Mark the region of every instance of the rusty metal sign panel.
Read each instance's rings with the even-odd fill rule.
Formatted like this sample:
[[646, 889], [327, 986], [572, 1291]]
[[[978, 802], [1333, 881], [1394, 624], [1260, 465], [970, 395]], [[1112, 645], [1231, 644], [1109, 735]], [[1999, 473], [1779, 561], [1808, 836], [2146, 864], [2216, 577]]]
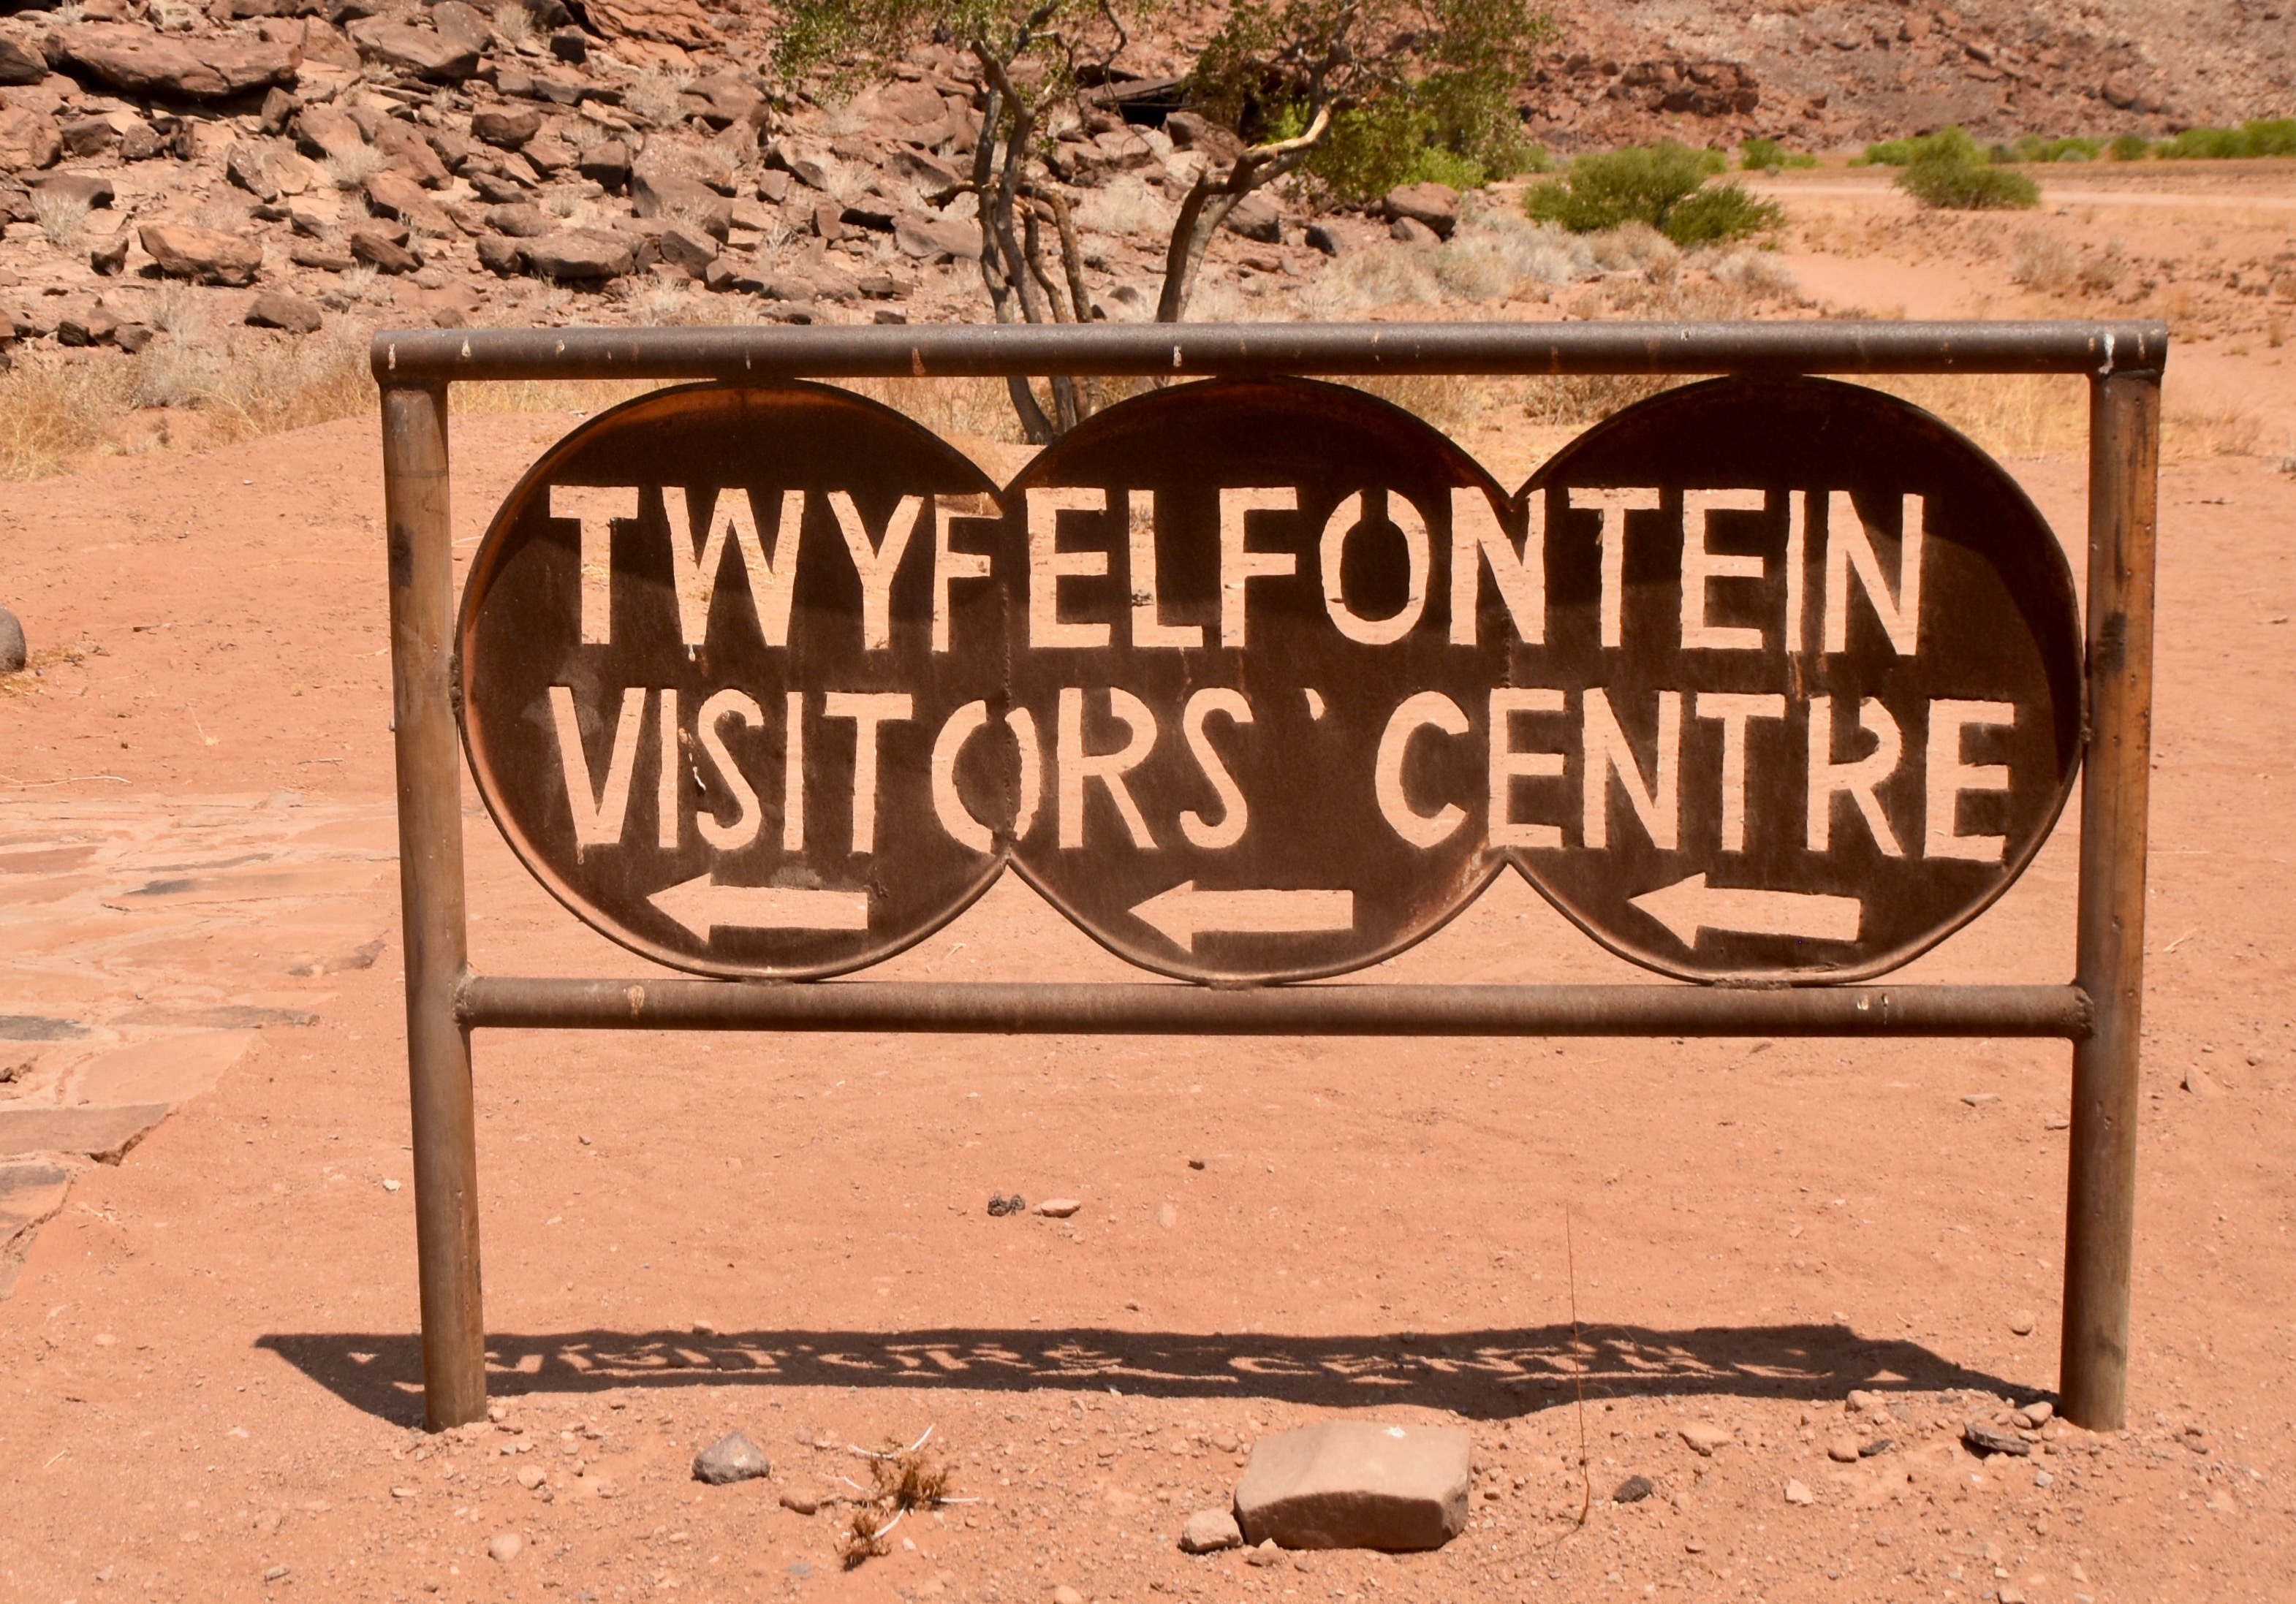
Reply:
[[1097, 941], [1143, 968], [1219, 984], [1308, 978], [1370, 965], [1437, 929], [1511, 863], [1590, 935], [1635, 962], [1687, 978], [1849, 979], [1900, 964], [1981, 911], [2030, 860], [2067, 797], [2080, 751], [2080, 635], [2069, 569], [2047, 526], [1997, 465], [1927, 414], [1877, 392], [1817, 381], [1730, 380], [1667, 393], [1587, 432], [1514, 495], [1426, 423], [1351, 389], [1295, 381], [1194, 383], [1148, 394], [1090, 419], [999, 491], [964, 457], [897, 414], [827, 387], [696, 388], [645, 397], [577, 429], [526, 476], [483, 539], [463, 602], [459, 672], [465, 743], [481, 792], [516, 851], [551, 890], [601, 930], [663, 963], [718, 975], [815, 977], [873, 963], [953, 917], [1010, 864]]

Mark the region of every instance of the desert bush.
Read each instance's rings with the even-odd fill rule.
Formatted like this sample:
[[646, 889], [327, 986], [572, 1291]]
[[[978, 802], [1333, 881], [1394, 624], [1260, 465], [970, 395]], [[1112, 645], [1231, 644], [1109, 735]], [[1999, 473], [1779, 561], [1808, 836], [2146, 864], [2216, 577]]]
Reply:
[[1751, 138], [1741, 144], [1741, 167], [1747, 171], [1774, 171], [1788, 168], [1809, 168], [1819, 165], [1816, 155], [1789, 150], [1778, 140], [1767, 138]]
[[389, 159], [385, 153], [372, 145], [362, 144], [324, 158], [321, 165], [325, 176], [337, 189], [348, 192], [359, 190], [367, 179], [389, 166]]
[[62, 250], [75, 250], [81, 241], [90, 213], [88, 202], [81, 198], [43, 190], [34, 192], [32, 201], [34, 218], [50, 244]]
[[2017, 236], [2011, 270], [2012, 280], [2045, 293], [2059, 293], [2075, 282], [2077, 271], [2075, 256], [2070, 247], [2059, 236], [2043, 230], [2027, 230]]
[[682, 95], [691, 80], [690, 77], [665, 72], [651, 66], [635, 76], [623, 90], [622, 108], [634, 117], [656, 125], [674, 125], [682, 119], [684, 109]]
[[537, 32], [533, 13], [523, 0], [505, 0], [492, 10], [491, 23], [497, 37], [505, 46], [514, 50], [534, 40]]
[[2103, 148], [2102, 141], [2079, 137], [2049, 138], [2028, 134], [2008, 144], [1995, 147], [1991, 154], [1994, 161], [2036, 162], [2081, 161], [2094, 160]]
[[1763, 299], [1792, 299], [1800, 298], [1800, 288], [1794, 275], [1774, 251], [1742, 248], [1725, 253], [1694, 259], [1695, 265], [1702, 266], [1718, 282], [1748, 296]]
[[2127, 274], [2128, 264], [2123, 245], [2119, 240], [2109, 241], [2102, 250], [2083, 259], [2076, 277], [2079, 287], [2084, 292], [2095, 295], [2106, 294], [2116, 289]]
[[2132, 133], [2124, 133], [2113, 138], [2105, 149], [2112, 160], [2124, 161], [2142, 160], [2151, 153], [2152, 147], [2152, 143], [2142, 135]]
[[1538, 184], [1526, 196], [1525, 209], [1533, 220], [1556, 224], [1575, 233], [1594, 233], [1636, 221], [1657, 228], [1679, 245], [1745, 237], [1780, 226], [1784, 214], [1775, 204], [1757, 200], [1733, 183], [1706, 187], [1707, 177], [1724, 169], [1725, 160], [1719, 151], [1693, 150], [1670, 141], [1578, 158], [1562, 178]]
[[2153, 147], [2155, 154], [2168, 160], [2245, 159], [2296, 154], [2296, 119], [2251, 119], [2238, 127], [2201, 127], [2187, 129]]
[[2026, 176], [1994, 166], [1966, 131], [1957, 126], [1906, 143], [1907, 160], [1895, 183], [1926, 208], [1955, 209], [2029, 209], [2038, 205], [2038, 187]]

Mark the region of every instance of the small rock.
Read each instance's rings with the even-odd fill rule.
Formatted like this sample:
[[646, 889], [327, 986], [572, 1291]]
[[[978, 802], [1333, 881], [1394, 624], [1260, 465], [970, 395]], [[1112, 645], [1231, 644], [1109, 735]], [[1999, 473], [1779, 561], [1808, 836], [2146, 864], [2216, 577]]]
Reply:
[[760, 1450], [745, 1436], [738, 1432], [726, 1435], [694, 1458], [692, 1470], [695, 1477], [714, 1486], [767, 1476], [771, 1467]]
[[547, 1482], [547, 1475], [538, 1465], [528, 1464], [520, 1467], [515, 1473], [515, 1479], [522, 1488], [531, 1492], [542, 1488]]
[[628, 237], [602, 230], [575, 229], [552, 234], [528, 243], [523, 255], [535, 275], [558, 281], [594, 281], [618, 277], [634, 271], [636, 265], [636, 246]]
[[1023, 1212], [1027, 1206], [1024, 1199], [1016, 1193], [1009, 1197], [999, 1193], [992, 1193], [988, 1207], [988, 1212], [991, 1216], [1001, 1217]]
[[539, 108], [529, 105], [512, 106], [488, 106], [474, 112], [470, 124], [472, 135], [487, 143], [507, 149], [516, 149], [534, 138], [541, 130], [544, 116]]
[[1085, 1596], [1071, 1585], [1061, 1584], [1054, 1588], [1052, 1594], [1052, 1604], [1086, 1604]]
[[2037, 1324], [2036, 1315], [2031, 1310], [2019, 1309], [2011, 1312], [2008, 1317], [2008, 1325], [2013, 1333], [2021, 1337], [2031, 1334]]
[[1844, 1433], [1833, 1436], [1827, 1443], [1828, 1458], [1837, 1462], [1847, 1463], [1855, 1462], [1860, 1456], [1861, 1446], [1858, 1438], [1851, 1434]]
[[1160, 1204], [1154, 1215], [1155, 1223], [1162, 1229], [1171, 1231], [1177, 1227], [1178, 1214], [1176, 1205], [1168, 1201]]
[[1283, 1556], [1273, 1538], [1261, 1541], [1246, 1557], [1246, 1562], [1254, 1567], [1269, 1567], [1282, 1563]]
[[500, 1563], [507, 1563], [516, 1559], [523, 1550], [523, 1539], [513, 1531], [494, 1534], [488, 1542], [487, 1551], [490, 1558]]
[[621, 140], [602, 141], [581, 153], [576, 168], [582, 177], [599, 184], [611, 193], [621, 193], [627, 187], [631, 177], [632, 159], [628, 145]]
[[267, 1583], [282, 1580], [291, 1574], [291, 1567], [284, 1564], [275, 1564], [266, 1568], [263, 1573], [263, 1580]]
[[2002, 1099], [1999, 1094], [1980, 1093], [1963, 1094], [1960, 1100], [1972, 1108], [1982, 1108], [2001, 1102]]
[[1243, 1546], [1242, 1534], [1233, 1512], [1226, 1508], [1213, 1508], [1197, 1511], [1189, 1517], [1184, 1526], [1178, 1545], [1184, 1553], [1205, 1554]]
[[2046, 1469], [2037, 1469], [2034, 1480], [2035, 1487], [2045, 1490], [2054, 1485], [2054, 1478], [2051, 1472]]
[[1192, 1157], [1187, 1159], [1187, 1165], [1190, 1169], [1199, 1171], [1204, 1170], [1207, 1166], [1207, 1160], [1201, 1157]]
[[1890, 1452], [1894, 1446], [1893, 1439], [1886, 1437], [1877, 1437], [1862, 1444], [1858, 1451], [1860, 1458], [1875, 1457]]
[[1702, 1457], [1711, 1457], [1718, 1449], [1734, 1442], [1733, 1434], [1726, 1428], [1709, 1421], [1692, 1421], [1678, 1428], [1683, 1442]]
[[2047, 1399], [2035, 1400], [2013, 1412], [2018, 1423], [2030, 1428], [2037, 1428], [2047, 1423], [2054, 1415], [2054, 1404]]
[[1393, 220], [1390, 228], [1390, 237], [1398, 241], [1408, 244], [1427, 245], [1439, 242], [1440, 237], [1425, 225], [1414, 218], [1404, 217]]
[[27, 642], [20, 620], [12, 611], [0, 607], [0, 674], [11, 674], [21, 671], [26, 667], [28, 660]]
[[1344, 243], [1341, 235], [1326, 225], [1317, 222], [1308, 225], [1305, 231], [1305, 242], [1312, 249], [1325, 256], [1336, 258], [1343, 253]]
[[379, 225], [365, 225], [349, 229], [346, 238], [350, 256], [357, 261], [366, 263], [385, 275], [414, 273], [423, 265], [421, 258], [406, 243], [405, 228], [392, 229]]
[[1243, 238], [1265, 244], [1280, 244], [1282, 241], [1281, 214], [1274, 200], [1256, 192], [1247, 195], [1232, 209], [1224, 221], [1226, 229]]
[[1965, 1444], [1973, 1452], [1980, 1455], [2003, 1454], [2023, 1457], [2030, 1454], [2030, 1444], [2013, 1430], [1983, 1421], [1971, 1420], [1965, 1424], [1963, 1436]]
[[719, 254], [718, 241], [701, 227], [680, 222], [663, 230], [656, 242], [661, 259], [697, 278], [704, 276], [709, 265]]
[[124, 272], [130, 243], [129, 234], [123, 229], [106, 242], [91, 248], [89, 260], [92, 270], [102, 276], [117, 276]]
[[1647, 1476], [1636, 1474], [1629, 1477], [1618, 1486], [1613, 1494], [1613, 1502], [1619, 1504], [1629, 1504], [1640, 1502], [1650, 1497], [1656, 1490], [1653, 1483]]
[[1784, 1485], [1784, 1498], [1791, 1505], [1806, 1506], [1815, 1504], [1816, 1495], [1808, 1485], [1797, 1478], [1789, 1478]]
[[[299, 335], [316, 332], [324, 324], [323, 310], [315, 303], [281, 291], [268, 291], [258, 293], [250, 303], [243, 322], [251, 326], [277, 329]], [[398, 1183], [392, 1180], [384, 1183], [389, 1190], [396, 1191]]]
[[1060, 1198], [1042, 1201], [1037, 1207], [1037, 1212], [1046, 1218], [1065, 1219], [1077, 1214], [1081, 1207], [1080, 1199]]
[[552, 31], [547, 44], [554, 58], [571, 65], [580, 66], [587, 62], [588, 37], [578, 28], [564, 28]]
[[778, 1502], [782, 1508], [804, 1516], [815, 1515], [825, 1504], [834, 1502], [834, 1495], [816, 1489], [788, 1489], [779, 1494]]
[[1308, 1428], [1270, 1434], [1259, 1438], [1236, 1490], [1234, 1507], [1245, 1537], [1289, 1548], [1371, 1548], [1392, 1552], [1439, 1549], [1464, 1528], [1470, 1486], [1471, 1438], [1464, 1429], [1334, 1419]]
[[1437, 237], [1448, 238], [1458, 223], [1459, 192], [1438, 182], [1398, 186], [1390, 191], [1384, 199], [1384, 210], [1392, 220], [1417, 222]]
[[539, 238], [548, 233], [553, 226], [552, 220], [541, 207], [529, 203], [515, 203], [489, 207], [482, 216], [488, 226], [498, 233], [514, 238]]
[[2218, 1087], [2197, 1065], [2188, 1068], [2182, 1078], [2181, 1086], [2186, 1092], [2203, 1098], [2212, 1098], [2218, 1094]]

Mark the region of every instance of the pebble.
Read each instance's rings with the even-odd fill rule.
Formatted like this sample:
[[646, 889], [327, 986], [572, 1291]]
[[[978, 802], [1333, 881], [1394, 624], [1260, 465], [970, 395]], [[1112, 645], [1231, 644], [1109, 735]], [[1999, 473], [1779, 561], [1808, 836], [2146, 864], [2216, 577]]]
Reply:
[[1789, 1478], [1784, 1485], [1784, 1497], [1787, 1503], [1798, 1506], [1807, 1506], [1816, 1503], [1816, 1495], [1806, 1484], [1796, 1478]]
[[2015, 1335], [2025, 1336], [2032, 1333], [2037, 1324], [2037, 1317], [2031, 1310], [2020, 1309], [2011, 1312], [2008, 1317], [2009, 1329]]
[[1855, 1435], [1845, 1433], [1833, 1436], [1827, 1442], [1827, 1456], [1835, 1462], [1854, 1463], [1860, 1457], [1861, 1446], [1859, 1440]]
[[1052, 1595], [1052, 1604], [1086, 1604], [1085, 1596], [1072, 1586], [1063, 1584], [1054, 1587]]
[[2038, 1428], [2050, 1420], [2054, 1415], [2054, 1404], [2048, 1400], [2044, 1399], [2032, 1402], [2016, 1411], [2015, 1417], [2020, 1424], [2033, 1428]]
[[1264, 1541], [1250, 1551], [1246, 1558], [1247, 1563], [1256, 1567], [1267, 1567], [1281, 1564], [1283, 1557], [1274, 1540], [1271, 1538]]
[[769, 1475], [771, 1466], [760, 1450], [742, 1433], [736, 1432], [726, 1435], [694, 1458], [692, 1472], [696, 1478], [715, 1486]]
[[1037, 1206], [1037, 1212], [1045, 1217], [1055, 1219], [1066, 1219], [1077, 1214], [1082, 1206], [1080, 1200], [1074, 1199], [1061, 1198], [1044, 1200]]
[[1174, 1204], [1168, 1201], [1159, 1206], [1154, 1216], [1155, 1222], [1160, 1228], [1168, 1231], [1176, 1228], [1179, 1213]]
[[2000, 1102], [2002, 1099], [1999, 1094], [1990, 1093], [1968, 1093], [1962, 1096], [1961, 1101], [1973, 1108], [1981, 1108]]
[[1210, 1508], [1194, 1512], [1187, 1518], [1179, 1538], [1179, 1547], [1184, 1553], [1206, 1554], [1243, 1546], [1243, 1539], [1232, 1510], [1226, 1508]]
[[513, 1531], [494, 1534], [488, 1542], [487, 1551], [490, 1558], [501, 1563], [507, 1563], [516, 1559], [523, 1550], [523, 1539]]
[[800, 1515], [808, 1516], [816, 1514], [824, 1504], [832, 1501], [833, 1496], [813, 1489], [792, 1489], [781, 1492], [778, 1501], [782, 1508]]
[[1982, 1455], [1999, 1454], [2027, 1456], [2030, 1452], [2030, 1444], [2013, 1430], [1984, 1421], [1972, 1420], [1965, 1424], [1963, 1435], [1964, 1443], [1973, 1451]]
[[992, 1216], [1000, 1217], [1023, 1212], [1027, 1206], [1024, 1199], [1017, 1193], [1009, 1197], [993, 1192], [988, 1205], [988, 1213]]
[[2054, 1476], [2047, 1469], [2038, 1469], [2035, 1474], [2034, 1484], [2036, 1487], [2046, 1490], [2054, 1485]]
[[1655, 1485], [1647, 1476], [1636, 1474], [1629, 1477], [1619, 1485], [1613, 1494], [1613, 1502], [1621, 1505], [1638, 1502], [1651, 1496], [1655, 1491]]
[[1731, 1431], [1712, 1422], [1693, 1421], [1679, 1428], [1680, 1436], [1686, 1445], [1703, 1457], [1710, 1457], [1721, 1447], [1728, 1444], [1734, 1440]]
[[1201, 1171], [1207, 1167], [1207, 1160], [1201, 1157], [1190, 1157], [1187, 1161], [1188, 1167], [1193, 1170]]
[[529, 1491], [537, 1490], [546, 1484], [546, 1473], [537, 1465], [526, 1465], [519, 1468], [515, 1474], [515, 1478], [520, 1485]]
[[275, 1582], [283, 1579], [291, 1574], [291, 1567], [284, 1564], [276, 1564], [266, 1568], [263, 1574], [263, 1580], [266, 1582]]

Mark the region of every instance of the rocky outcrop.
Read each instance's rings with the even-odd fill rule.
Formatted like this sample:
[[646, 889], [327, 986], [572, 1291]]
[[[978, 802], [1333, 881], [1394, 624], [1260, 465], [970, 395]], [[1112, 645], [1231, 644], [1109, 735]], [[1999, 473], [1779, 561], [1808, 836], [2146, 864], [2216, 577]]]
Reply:
[[270, 86], [295, 82], [302, 53], [290, 45], [232, 38], [192, 39], [165, 36], [141, 26], [115, 23], [90, 23], [63, 28], [52, 36], [50, 56], [58, 67], [77, 70], [110, 87], [129, 94], [185, 101], [225, 100]]

